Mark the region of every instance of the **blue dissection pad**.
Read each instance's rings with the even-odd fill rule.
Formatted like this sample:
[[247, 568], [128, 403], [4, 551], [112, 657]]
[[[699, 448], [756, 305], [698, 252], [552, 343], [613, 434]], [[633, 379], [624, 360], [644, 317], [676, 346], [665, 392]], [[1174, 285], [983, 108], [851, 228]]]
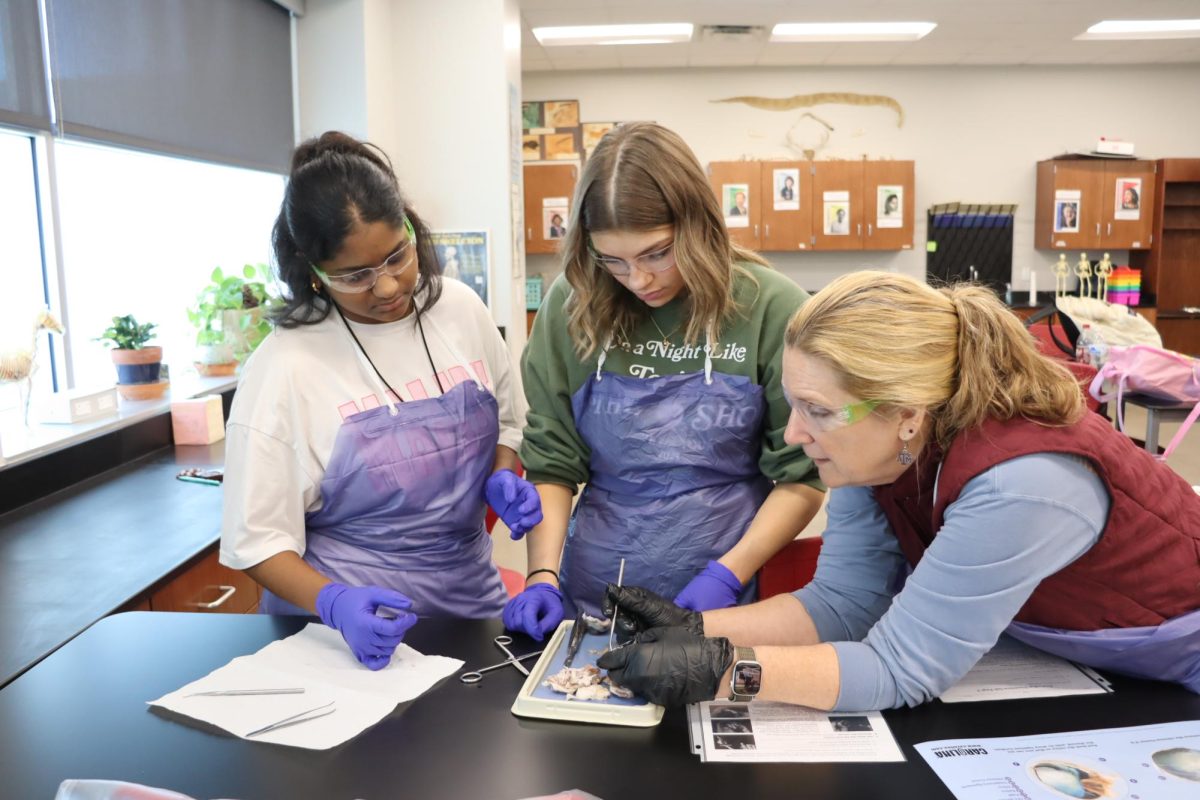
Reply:
[[[643, 698], [623, 699], [611, 694], [607, 699], [602, 701], [588, 700], [567, 700], [567, 696], [543, 685], [547, 677], [555, 674], [563, 668], [570, 637], [569, 633], [560, 639], [560, 644], [543, 675], [543, 680], [533, 689], [532, 696], [539, 699], [582, 704], [600, 704], [634, 706], [643, 706], [649, 703]], [[608, 635], [586, 633], [571, 667], [580, 668], [595, 664], [599, 655], [608, 649]]]

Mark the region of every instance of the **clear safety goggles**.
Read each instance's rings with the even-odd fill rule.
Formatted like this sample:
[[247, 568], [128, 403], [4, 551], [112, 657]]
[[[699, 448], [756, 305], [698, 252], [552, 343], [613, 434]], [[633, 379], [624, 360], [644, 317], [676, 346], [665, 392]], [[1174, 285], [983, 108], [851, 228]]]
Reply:
[[375, 286], [381, 273], [386, 273], [390, 276], [396, 277], [404, 273], [417, 261], [416, 238], [415, 231], [409, 219], [405, 216], [404, 225], [408, 238], [377, 267], [368, 267], [345, 273], [330, 275], [314, 263], [310, 265], [321, 281], [331, 288], [348, 293], [361, 293], [369, 291]]

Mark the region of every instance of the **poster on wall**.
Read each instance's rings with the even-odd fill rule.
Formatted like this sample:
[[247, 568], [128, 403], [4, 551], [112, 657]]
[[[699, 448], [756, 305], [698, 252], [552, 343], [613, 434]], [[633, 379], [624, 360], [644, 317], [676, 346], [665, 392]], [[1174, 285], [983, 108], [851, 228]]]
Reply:
[[579, 127], [569, 130], [543, 134], [542, 139], [542, 158], [546, 160], [575, 160], [580, 158], [582, 154], [581, 134]]
[[825, 191], [823, 195], [823, 226], [822, 231], [824, 235], [848, 235], [850, 231], [850, 197], [848, 191]]
[[485, 305], [489, 305], [489, 270], [490, 264], [488, 231], [431, 231], [431, 240], [444, 277], [461, 281], [475, 291]]
[[533, 102], [523, 102], [521, 106], [522, 118], [522, 128], [525, 130], [539, 129], [544, 127], [543, 116], [543, 103], [535, 101]]
[[595, 148], [606, 133], [621, 123], [613, 122], [584, 122], [582, 125], [582, 131], [583, 149], [586, 156], [590, 157]]
[[904, 206], [904, 187], [896, 185], [877, 186], [877, 213], [876, 228], [903, 228]]
[[773, 210], [799, 210], [800, 206], [799, 195], [799, 169], [773, 169]]
[[1142, 179], [1133, 177], [1120, 177], [1115, 180], [1115, 206], [1114, 218], [1124, 220], [1140, 220], [1140, 213], [1142, 190]]
[[567, 222], [569, 218], [569, 197], [551, 197], [543, 198], [542, 217], [542, 236], [546, 241], [562, 239], [565, 235]]
[[543, 126], [549, 128], [565, 128], [580, 127], [579, 103], [576, 99], [568, 101], [544, 101], [543, 106]]
[[1081, 198], [1082, 190], [1057, 190], [1055, 194], [1054, 221], [1053, 232], [1058, 233], [1077, 233], [1080, 228]]
[[749, 185], [742, 183], [737, 184], [723, 184], [721, 194], [725, 218], [725, 223], [728, 228], [742, 228], [749, 227]]
[[536, 160], [541, 160], [542, 156], [542, 148], [541, 139], [540, 135], [523, 134], [521, 138], [522, 159], [525, 161]]

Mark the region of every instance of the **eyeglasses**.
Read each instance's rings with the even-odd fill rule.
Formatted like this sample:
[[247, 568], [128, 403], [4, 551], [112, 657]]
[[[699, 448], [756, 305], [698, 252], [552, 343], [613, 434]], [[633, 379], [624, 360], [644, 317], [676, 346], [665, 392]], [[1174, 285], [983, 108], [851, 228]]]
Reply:
[[369, 267], [342, 274], [330, 275], [314, 263], [310, 264], [311, 268], [325, 284], [340, 291], [351, 293], [361, 293], [369, 291], [376, 285], [380, 273], [386, 272], [390, 276], [396, 277], [403, 273], [417, 261], [416, 242], [416, 234], [410, 220], [405, 216], [404, 223], [407, 239], [377, 267]]
[[822, 432], [827, 432], [851, 425], [868, 417], [883, 401], [867, 400], [832, 409], [797, 399], [789, 398], [789, 403], [794, 412], [804, 418], [806, 424]]
[[[633, 265], [640, 271], [648, 273], [660, 273], [668, 270], [676, 265], [673, 249], [674, 241], [661, 249], [638, 256], [633, 261]], [[612, 275], [621, 277], [628, 276], [632, 269], [630, 263], [618, 258], [599, 254], [595, 249], [589, 237], [587, 245], [592, 258]]]

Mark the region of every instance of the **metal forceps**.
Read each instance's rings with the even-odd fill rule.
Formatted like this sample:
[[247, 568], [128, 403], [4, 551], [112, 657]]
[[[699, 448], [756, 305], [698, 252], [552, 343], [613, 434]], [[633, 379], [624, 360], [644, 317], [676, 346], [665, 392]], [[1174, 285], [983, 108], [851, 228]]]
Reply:
[[494, 642], [509, 658], [502, 662], [474, 671], [463, 673], [460, 677], [461, 683], [474, 684], [481, 681], [484, 673], [510, 665], [514, 666], [523, 674], [528, 676], [530, 671], [520, 662], [541, 655], [541, 650], [518, 657], [509, 650], [508, 646], [513, 642], [512, 637], [507, 635], [496, 636]]

